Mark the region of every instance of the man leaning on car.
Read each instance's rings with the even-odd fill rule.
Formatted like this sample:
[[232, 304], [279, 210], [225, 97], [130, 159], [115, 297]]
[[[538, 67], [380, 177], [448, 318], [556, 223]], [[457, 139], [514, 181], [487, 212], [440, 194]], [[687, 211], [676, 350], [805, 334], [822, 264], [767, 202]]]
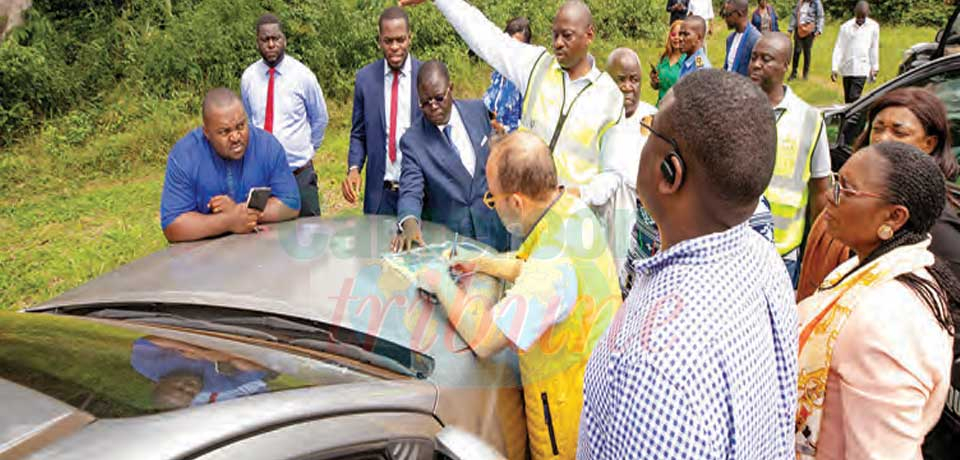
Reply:
[[[297, 217], [301, 205], [297, 184], [287, 164], [284, 149], [276, 138], [261, 129], [250, 126], [240, 98], [229, 89], [217, 88], [208, 92], [203, 102], [203, 126], [192, 131], [175, 144], [169, 155], [161, 200], [161, 225], [165, 236], [169, 242], [191, 241], [231, 233], [250, 233], [261, 223], [284, 221]], [[247, 208], [246, 201], [249, 190], [255, 187], [270, 187], [272, 194], [262, 212]]]

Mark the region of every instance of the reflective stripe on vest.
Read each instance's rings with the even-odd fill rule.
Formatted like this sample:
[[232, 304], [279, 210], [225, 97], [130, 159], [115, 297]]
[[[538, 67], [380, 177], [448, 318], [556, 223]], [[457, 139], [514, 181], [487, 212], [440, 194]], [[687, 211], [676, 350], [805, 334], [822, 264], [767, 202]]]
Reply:
[[774, 173], [765, 195], [770, 202], [774, 223], [774, 237], [778, 251], [783, 256], [798, 248], [802, 241], [806, 225], [806, 209], [809, 198], [808, 186], [812, 156], [818, 142], [823, 122], [819, 111], [807, 105], [806, 110], [787, 110], [777, 122], [778, 143]]
[[606, 72], [575, 94], [567, 94], [563, 71], [554, 56], [544, 50], [532, 69], [524, 97], [520, 129], [534, 133], [550, 146], [557, 169], [559, 182], [563, 185], [577, 187], [587, 184], [599, 172], [600, 142], [606, 131], [618, 122], [622, 109], [622, 96], [614, 81]]

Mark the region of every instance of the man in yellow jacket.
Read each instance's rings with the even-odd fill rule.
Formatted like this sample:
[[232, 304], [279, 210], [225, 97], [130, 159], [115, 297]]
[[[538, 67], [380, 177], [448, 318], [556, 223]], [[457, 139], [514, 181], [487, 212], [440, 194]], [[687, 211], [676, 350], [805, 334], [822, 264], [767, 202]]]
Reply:
[[[534, 133], [546, 144], [553, 156], [560, 184], [568, 187], [568, 192], [576, 195], [596, 177], [600, 170], [600, 150], [608, 130], [619, 121], [624, 98], [610, 75], [598, 69], [594, 58], [589, 52], [595, 33], [591, 11], [582, 0], [570, 0], [562, 5], [555, 16], [552, 28], [552, 53], [543, 47], [517, 41], [503, 32], [477, 9], [463, 0], [433, 0], [434, 4], [473, 51], [492, 67], [516, 85], [523, 94], [522, 112], [519, 129]], [[400, 0], [401, 6], [416, 5], [426, 0]]]
[[495, 209], [508, 231], [524, 240], [517, 253], [455, 262], [451, 269], [463, 273], [484, 273], [512, 284], [501, 299], [484, 298], [478, 289], [472, 290], [469, 276], [458, 285], [443, 271], [432, 269], [423, 270], [417, 275], [420, 288], [436, 294], [458, 332], [481, 358], [492, 356], [511, 345], [518, 350], [525, 402], [530, 451], [534, 459], [575, 458], [579, 416], [583, 402], [583, 376], [586, 364], [599, 338], [607, 328], [621, 304], [616, 269], [599, 222], [587, 205], [559, 186], [555, 167], [546, 144], [531, 133], [515, 132], [493, 147], [486, 167], [489, 189], [485, 202]]

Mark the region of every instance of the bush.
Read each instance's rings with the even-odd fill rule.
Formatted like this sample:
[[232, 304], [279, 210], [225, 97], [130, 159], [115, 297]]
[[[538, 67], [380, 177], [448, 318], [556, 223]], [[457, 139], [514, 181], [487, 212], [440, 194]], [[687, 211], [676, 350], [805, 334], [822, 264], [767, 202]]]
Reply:
[[[283, 19], [288, 41], [288, 52], [313, 69], [328, 97], [349, 100], [356, 71], [381, 56], [376, 45], [377, 18], [383, 8], [396, 3], [392, 0], [94, 0], [79, 2], [72, 0], [34, 0], [34, 8], [27, 13], [27, 24], [0, 45], [0, 145], [8, 144], [19, 132], [81, 103], [97, 103], [104, 92], [124, 83], [151, 97], [166, 98], [174, 92], [190, 92], [197, 101], [210, 87], [223, 86], [237, 89], [242, 71], [259, 58], [255, 45], [254, 22], [261, 13], [271, 11]], [[641, 39], [661, 36], [665, 28], [665, 14], [659, 2], [628, 0], [590, 0], [599, 36], [606, 39]], [[466, 56], [466, 47], [439, 12], [427, 4], [410, 10], [415, 37], [412, 53], [422, 58], [445, 58], [454, 69], [461, 65], [457, 56]], [[536, 42], [549, 46], [552, 17], [562, 0], [527, 2], [520, 0], [477, 0], [473, 2], [498, 26], [515, 16], [526, 15], [531, 21]]]
[[[956, 6], [944, 0], [870, 0], [871, 10], [871, 16], [883, 25], [894, 24], [908, 24], [920, 26], [926, 26], [943, 27]], [[853, 10], [858, 0], [822, 0], [825, 11], [828, 17], [839, 20], [846, 20], [853, 17]], [[773, 0], [778, 14], [784, 19], [784, 24], [788, 24], [789, 18], [798, 3], [794, 0]], [[722, 1], [718, 4], [722, 5]]]

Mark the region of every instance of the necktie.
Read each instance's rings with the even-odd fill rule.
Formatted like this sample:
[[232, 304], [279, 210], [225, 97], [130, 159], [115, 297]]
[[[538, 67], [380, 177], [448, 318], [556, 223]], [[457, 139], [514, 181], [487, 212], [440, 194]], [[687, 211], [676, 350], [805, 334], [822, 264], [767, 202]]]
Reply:
[[268, 132], [272, 132], [273, 125], [274, 99], [274, 84], [275, 68], [271, 67], [268, 72], [269, 74], [269, 79], [267, 93], [267, 97], [265, 113], [264, 125], [263, 129]]
[[452, 137], [452, 125], [448, 124], [448, 125], [444, 127], [443, 132], [454, 152], [460, 160], [464, 167], [471, 176], [473, 175], [472, 165], [469, 164], [463, 156], [461, 151], [457, 147]]
[[399, 78], [399, 70], [392, 70], [393, 76], [391, 94], [390, 114], [389, 137], [389, 143], [388, 148], [389, 158], [392, 163], [396, 162], [396, 135], [397, 113], [398, 98]]

